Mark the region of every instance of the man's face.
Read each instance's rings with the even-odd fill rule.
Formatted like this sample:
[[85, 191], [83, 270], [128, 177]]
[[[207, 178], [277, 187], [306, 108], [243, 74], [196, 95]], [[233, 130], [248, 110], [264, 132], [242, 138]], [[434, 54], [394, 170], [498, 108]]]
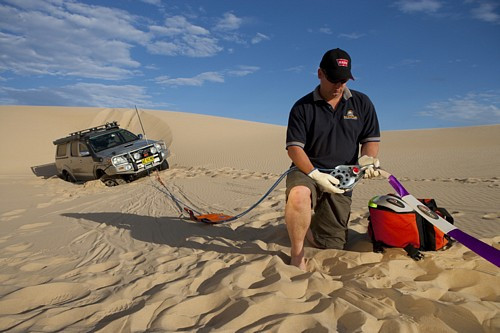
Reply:
[[318, 77], [320, 80], [321, 91], [324, 96], [322, 98], [331, 99], [341, 97], [345, 88], [345, 87], [348, 80], [344, 80], [330, 81], [326, 73], [320, 68], [318, 71]]

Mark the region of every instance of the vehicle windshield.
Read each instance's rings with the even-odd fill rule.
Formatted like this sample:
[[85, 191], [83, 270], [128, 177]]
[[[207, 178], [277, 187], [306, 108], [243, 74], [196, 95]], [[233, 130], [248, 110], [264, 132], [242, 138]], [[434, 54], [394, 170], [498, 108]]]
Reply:
[[92, 147], [95, 152], [99, 152], [103, 150], [108, 149], [130, 142], [135, 141], [140, 139], [136, 135], [124, 129], [120, 129], [120, 130], [108, 133], [103, 134], [95, 137], [90, 138], [90, 143]]

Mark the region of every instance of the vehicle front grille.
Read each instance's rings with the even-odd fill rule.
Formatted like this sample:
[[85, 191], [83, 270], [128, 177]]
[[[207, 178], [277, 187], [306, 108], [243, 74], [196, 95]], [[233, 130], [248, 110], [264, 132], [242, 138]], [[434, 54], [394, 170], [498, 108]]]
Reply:
[[[144, 147], [137, 150], [133, 151], [128, 154], [129, 159], [132, 163], [135, 171], [139, 171], [144, 170], [156, 163], [160, 162], [160, 153], [158, 152], [154, 153], [150, 152], [153, 145]], [[138, 153], [142, 156], [137, 160], [133, 157], [135, 153]]]

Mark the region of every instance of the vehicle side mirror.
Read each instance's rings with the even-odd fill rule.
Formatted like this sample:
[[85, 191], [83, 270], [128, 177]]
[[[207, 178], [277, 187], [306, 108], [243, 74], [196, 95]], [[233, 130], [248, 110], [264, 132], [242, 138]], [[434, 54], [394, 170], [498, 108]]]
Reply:
[[138, 138], [141, 139], [143, 138], [143, 134], [138, 134]]

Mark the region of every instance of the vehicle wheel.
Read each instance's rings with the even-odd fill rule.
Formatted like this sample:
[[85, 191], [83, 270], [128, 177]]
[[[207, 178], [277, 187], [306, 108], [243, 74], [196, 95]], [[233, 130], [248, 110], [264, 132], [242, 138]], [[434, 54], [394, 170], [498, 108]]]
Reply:
[[115, 186], [122, 185], [127, 183], [126, 180], [120, 177], [113, 177], [106, 175], [105, 175], [100, 178], [100, 179], [106, 186], [110, 187]]
[[73, 183], [77, 181], [76, 180], [68, 171], [63, 171], [62, 177], [65, 181]]
[[167, 160], [165, 158], [161, 164], [160, 163], [159, 170], [161, 171], [169, 169], [169, 165]]

